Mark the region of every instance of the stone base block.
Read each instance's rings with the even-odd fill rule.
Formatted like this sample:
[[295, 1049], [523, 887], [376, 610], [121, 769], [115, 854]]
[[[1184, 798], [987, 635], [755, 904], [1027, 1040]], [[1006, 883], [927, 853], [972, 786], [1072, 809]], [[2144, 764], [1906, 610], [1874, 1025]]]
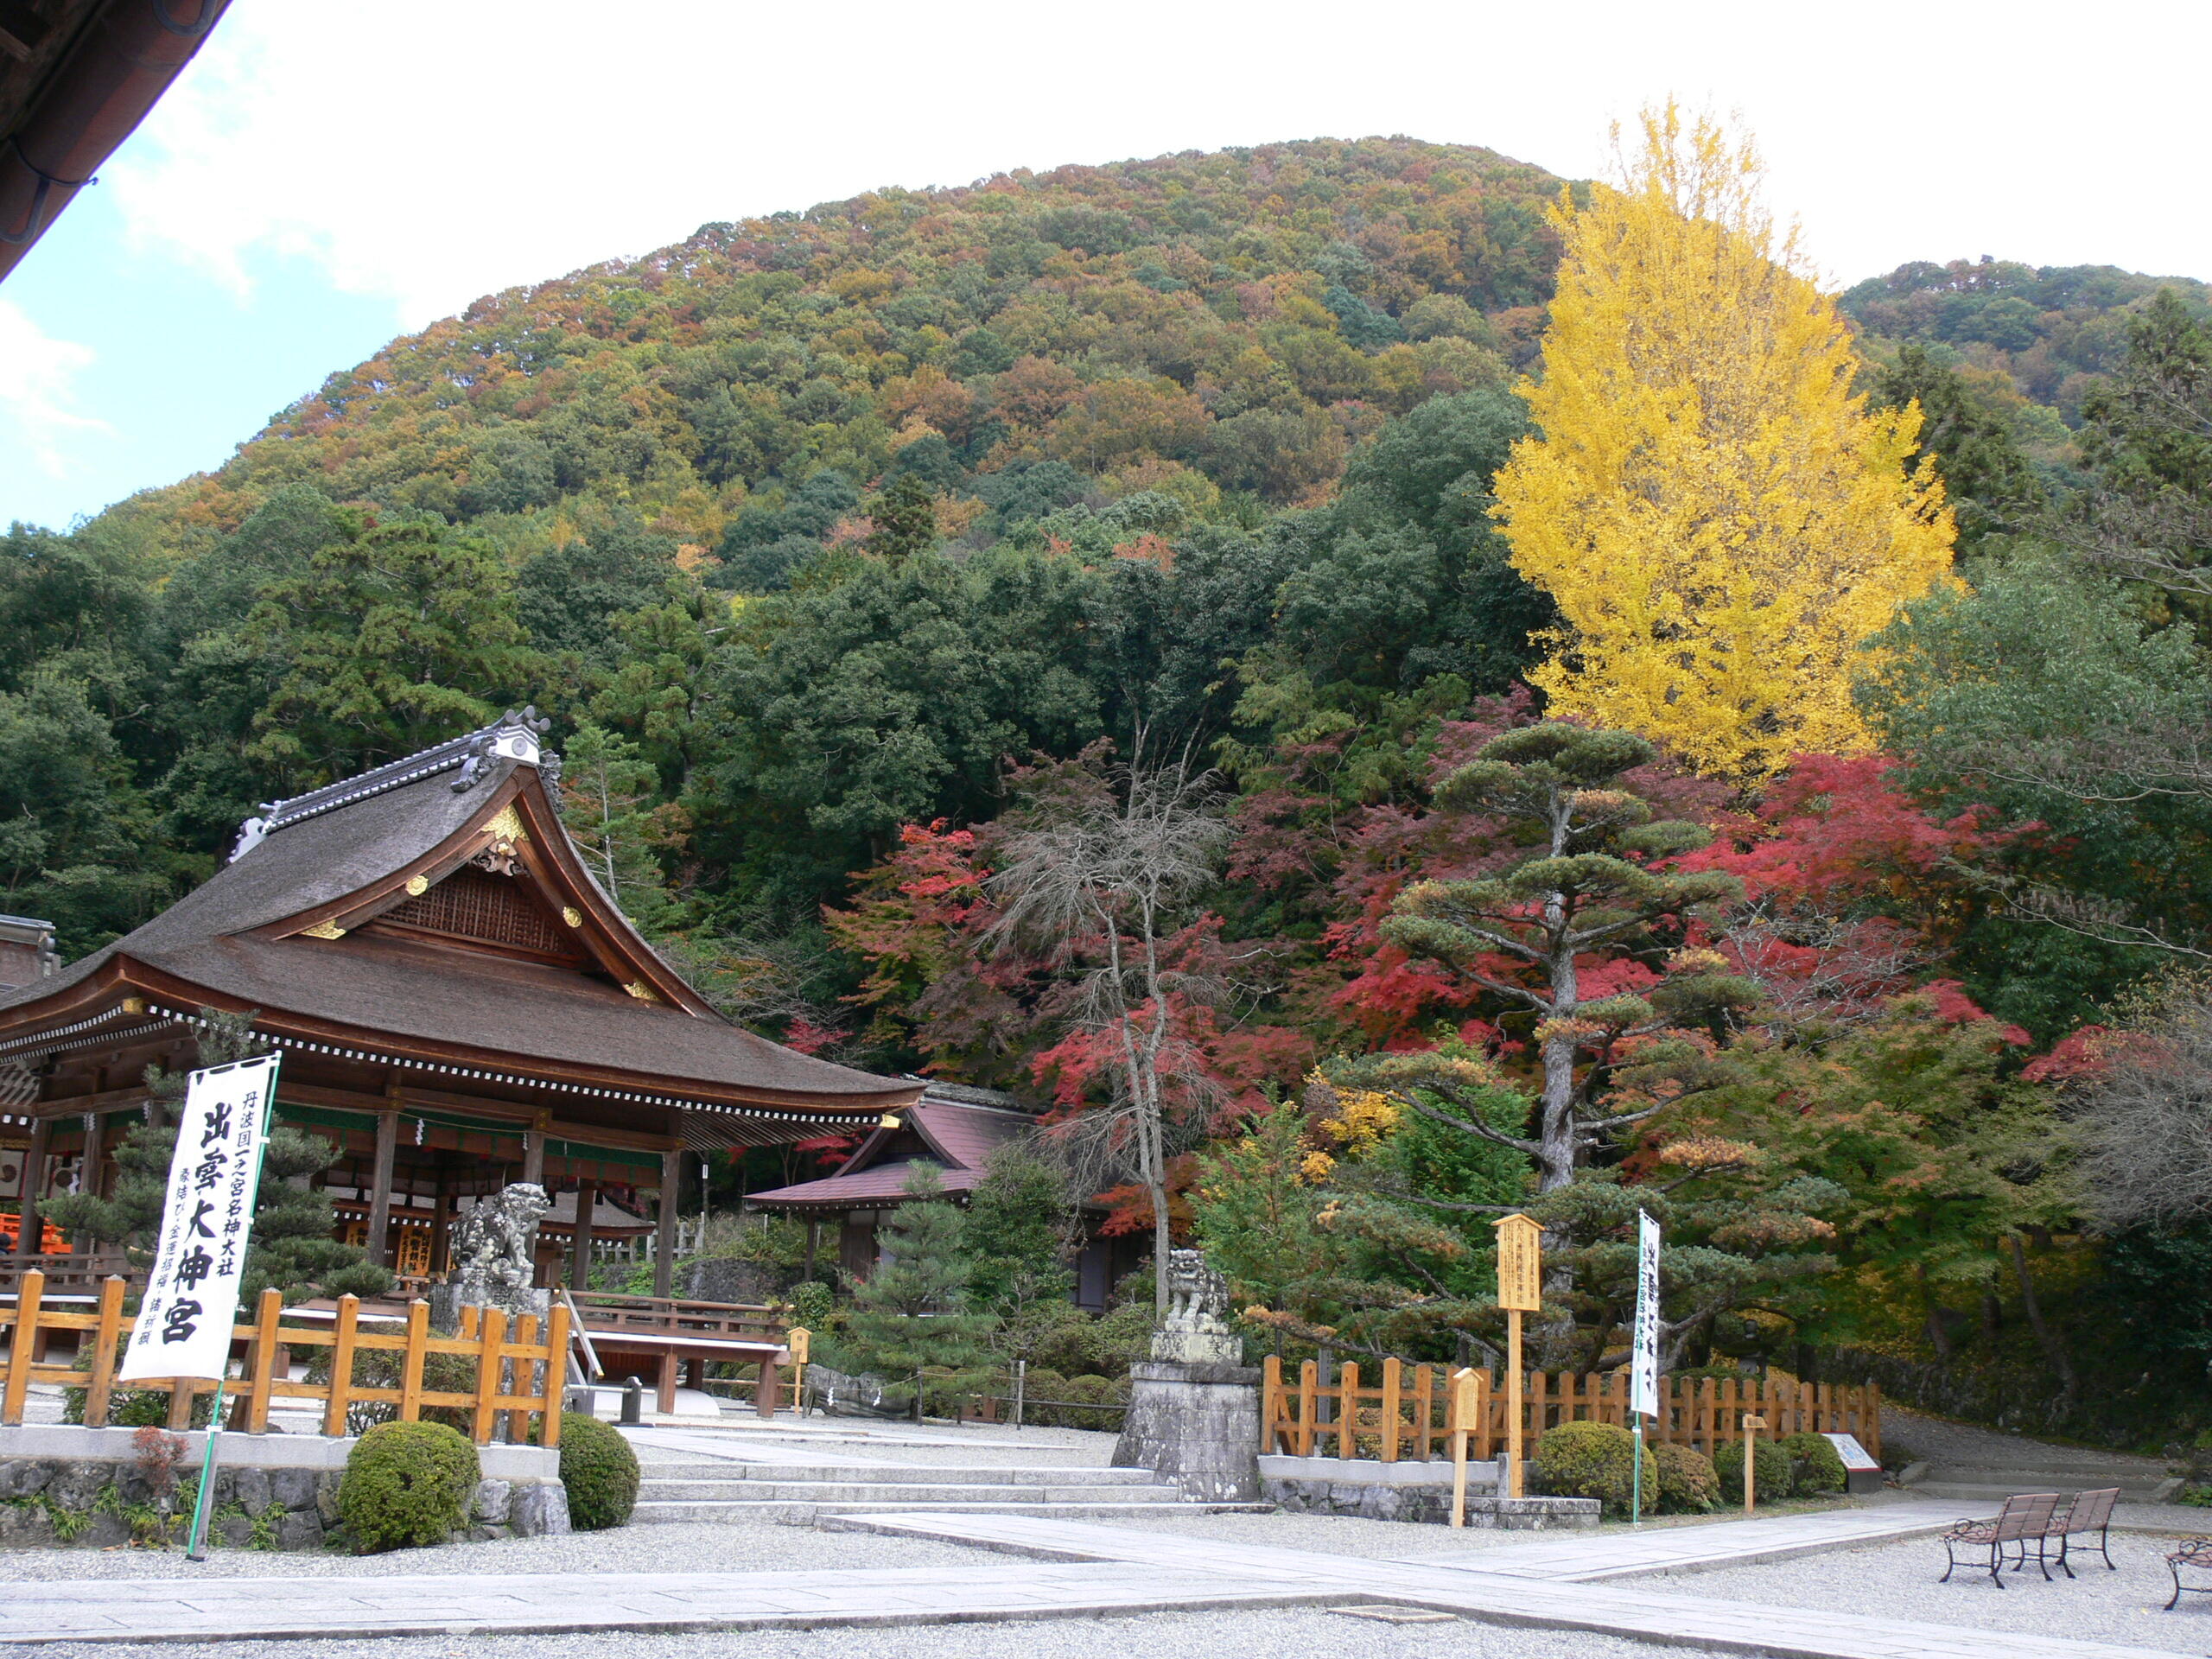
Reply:
[[1143, 1467], [1180, 1486], [1192, 1498], [1205, 1502], [1242, 1503], [1256, 1501], [1260, 1495], [1256, 1447], [1260, 1439], [1258, 1370], [1236, 1364], [1154, 1361], [1133, 1365], [1130, 1404], [1112, 1461], [1116, 1467]]

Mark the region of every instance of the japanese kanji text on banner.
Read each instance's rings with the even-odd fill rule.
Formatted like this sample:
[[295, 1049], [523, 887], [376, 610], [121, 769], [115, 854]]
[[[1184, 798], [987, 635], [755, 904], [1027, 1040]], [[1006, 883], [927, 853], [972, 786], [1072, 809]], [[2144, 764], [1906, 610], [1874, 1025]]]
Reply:
[[279, 1057], [271, 1055], [191, 1074], [168, 1178], [162, 1227], [145, 1295], [118, 1376], [122, 1381], [168, 1377], [219, 1378], [226, 1370], [240, 1281], [257, 1195], [270, 1103], [275, 1085]]
[[1658, 1344], [1660, 1314], [1660, 1228], [1649, 1214], [1639, 1210], [1638, 1287], [1634, 1323], [1630, 1409], [1644, 1416], [1656, 1416], [1658, 1410]]

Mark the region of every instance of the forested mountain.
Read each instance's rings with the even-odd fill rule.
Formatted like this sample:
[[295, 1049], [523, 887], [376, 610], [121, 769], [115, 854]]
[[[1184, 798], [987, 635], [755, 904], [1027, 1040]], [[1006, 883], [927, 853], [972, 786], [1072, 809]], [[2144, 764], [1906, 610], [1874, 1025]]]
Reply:
[[[1169, 991], [1122, 1020], [1173, 1023], [1171, 1101], [1192, 1155], [1147, 1177], [1229, 1262], [1236, 1228], [1265, 1244], [1238, 1282], [1306, 1333], [1329, 1324], [1382, 1352], [1441, 1357], [1478, 1320], [1479, 1204], [1516, 1199], [1524, 1154], [1389, 1106], [1414, 1084], [1506, 1128], [1529, 1120], [1532, 1043], [1582, 1043], [1582, 1084], [1628, 1127], [1590, 1137], [1554, 1220], [1603, 1284], [1625, 1183], [1687, 1169], [1670, 1226], [1705, 1256], [1685, 1353], [1763, 1356], [1783, 1338], [1951, 1361], [1961, 1389], [2050, 1363], [2050, 1325], [2005, 1325], [2006, 1284], [2100, 1354], [2171, 1259], [2199, 1260], [2203, 1230], [2137, 1229], [2109, 1251], [2081, 1242], [2058, 1092], [2101, 1074], [2097, 1032], [2181, 953], [2212, 949], [2212, 788], [2188, 757], [2212, 751], [2212, 682], [2196, 640], [2212, 608], [2204, 439], [2173, 422], [2212, 385], [2206, 287], [2095, 268], [1910, 264], [1827, 301], [1658, 201], [1622, 237], [1731, 266], [1761, 322], [1724, 363], [1694, 321], [1583, 295], [1584, 397], [1537, 394], [1544, 434], [1517, 388], [1575, 319], [1572, 226], [1603, 219], [1589, 189], [1481, 149], [1378, 139], [1284, 144], [893, 192], [699, 232], [668, 250], [487, 298], [327, 381], [212, 474], [139, 495], [67, 534], [17, 525], [0, 544], [0, 908], [53, 918], [72, 956], [130, 929], [205, 875], [255, 805], [424, 746], [528, 700], [555, 718], [573, 830], [622, 905], [734, 1015], [810, 1051], [1046, 1093], [1070, 1115], [1119, 1103], [1100, 1024], [1080, 1018], [1081, 944], [1019, 938], [1006, 885], [1046, 826], [1178, 803], [1210, 826], [1159, 941]], [[1583, 997], [1618, 1024], [1539, 1021], [1451, 906], [1498, 902], [1542, 836], [1499, 801], [1562, 740], [1535, 686], [1602, 726], [1576, 806], [1649, 925], [1580, 964]], [[1763, 431], [1800, 433], [1787, 503], [1702, 566], [1656, 575], [1690, 599], [1593, 671], [1614, 599], [1656, 546], [1641, 478], [1586, 462], [1657, 455], [1685, 546], [1764, 475]], [[2212, 1328], [2176, 1329], [2126, 1412], [2138, 1427], [2183, 1397]], [[1657, 385], [1733, 407], [1737, 435], [1670, 444]], [[1691, 743], [1669, 676], [1707, 650], [1709, 744]], [[1730, 621], [1697, 596], [1758, 580], [1762, 601]], [[1618, 1307], [1595, 1290], [1575, 1316], [1600, 1345]], [[1616, 709], [1567, 671], [1643, 688]], [[1667, 353], [1619, 347], [1649, 321]]]

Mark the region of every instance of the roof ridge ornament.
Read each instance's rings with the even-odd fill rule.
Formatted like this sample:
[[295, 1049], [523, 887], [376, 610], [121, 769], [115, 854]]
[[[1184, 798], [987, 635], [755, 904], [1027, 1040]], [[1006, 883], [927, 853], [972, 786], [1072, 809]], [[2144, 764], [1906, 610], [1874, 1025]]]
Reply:
[[314, 791], [262, 804], [261, 815], [244, 821], [226, 862], [235, 862], [271, 834], [302, 821], [460, 767], [463, 777], [453, 785], [458, 792], [474, 786], [499, 759], [535, 766], [549, 791], [558, 786], [560, 757], [544, 748], [542, 740], [552, 723], [530, 705], [518, 711], [510, 709], [490, 725]]
[[498, 760], [505, 759], [538, 767], [543, 753], [542, 738], [550, 727], [550, 719], [540, 716], [533, 705], [526, 705], [521, 711], [509, 710], [499, 721], [474, 735], [452, 787], [454, 792], [465, 792], [479, 783]]

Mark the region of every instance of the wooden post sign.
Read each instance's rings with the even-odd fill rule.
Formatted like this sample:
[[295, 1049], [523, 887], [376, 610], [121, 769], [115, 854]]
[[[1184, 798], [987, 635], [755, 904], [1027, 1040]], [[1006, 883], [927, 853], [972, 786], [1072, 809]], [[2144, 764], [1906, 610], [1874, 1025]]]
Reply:
[[1454, 1528], [1465, 1527], [1468, 1438], [1482, 1423], [1488, 1407], [1483, 1393], [1483, 1375], [1465, 1367], [1451, 1375], [1450, 1419], [1452, 1426], [1452, 1454], [1454, 1465], [1453, 1496], [1450, 1523]]
[[1752, 1513], [1755, 1503], [1756, 1478], [1755, 1474], [1757, 1433], [1770, 1427], [1765, 1416], [1745, 1414], [1739, 1420], [1745, 1436], [1743, 1442], [1745, 1509], [1747, 1516]]
[[1507, 1403], [1506, 1412], [1508, 1471], [1507, 1494], [1513, 1498], [1523, 1497], [1522, 1440], [1522, 1402], [1523, 1373], [1522, 1320], [1524, 1313], [1541, 1312], [1541, 1224], [1517, 1212], [1497, 1222], [1499, 1305], [1508, 1313]]

